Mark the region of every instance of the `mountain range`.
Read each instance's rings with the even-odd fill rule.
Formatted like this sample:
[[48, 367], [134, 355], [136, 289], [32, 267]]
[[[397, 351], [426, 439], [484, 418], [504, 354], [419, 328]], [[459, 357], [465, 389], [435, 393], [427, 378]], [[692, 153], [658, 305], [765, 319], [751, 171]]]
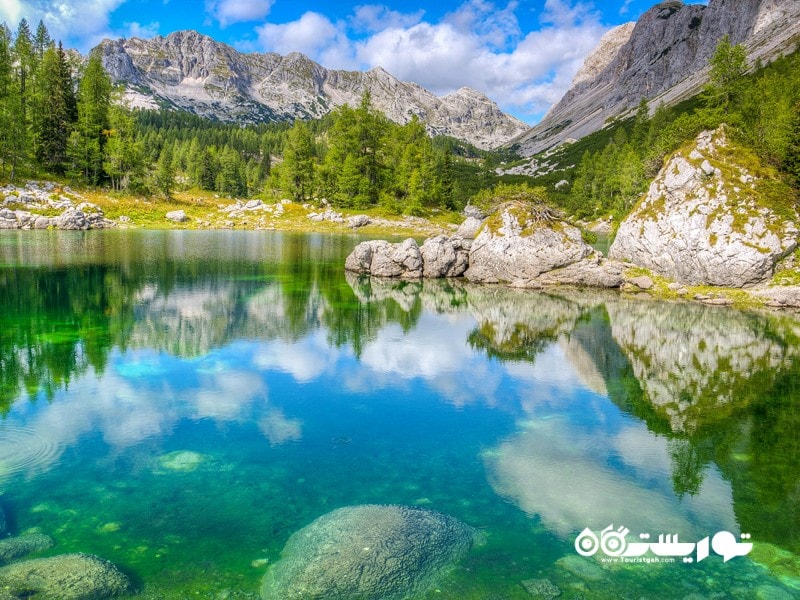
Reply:
[[364, 72], [326, 69], [302, 54], [243, 53], [194, 31], [179, 31], [162, 38], [105, 40], [92, 52], [98, 52], [113, 81], [124, 86], [127, 99], [133, 107], [179, 109], [223, 121], [247, 123], [319, 118], [342, 104], [357, 105], [367, 90], [375, 107], [396, 123], [406, 123], [416, 115], [432, 134], [448, 135], [484, 149], [511, 146], [525, 156], [535, 155], [572, 139], [579, 139], [615, 120], [632, 115], [643, 97], [649, 101], [651, 110], [660, 104], [671, 105], [698, 93], [708, 80], [709, 62], [721, 37], [727, 34], [733, 44], [745, 44], [751, 64], [769, 61], [800, 46], [800, 0], [710, 0], [706, 6], [670, 0], [654, 5], [634, 23], [627, 23], [610, 30], [585, 60], [564, 97], [552, 107], [543, 120], [533, 128], [500, 110], [498, 105], [480, 92], [465, 87], [441, 98], [415, 83], [402, 82], [380, 67]]
[[767, 62], [796, 49], [800, 41], [800, 0], [709, 0], [707, 6], [672, 0], [656, 5], [643, 14], [636, 23], [624, 24], [608, 32], [585, 60], [564, 97], [554, 105], [542, 121], [513, 142], [522, 155], [531, 156], [571, 139], [578, 139], [600, 129], [614, 119], [630, 116], [644, 97], [649, 101], [651, 110], [661, 103], [668, 106], [697, 94], [708, 80], [709, 62], [721, 37], [728, 35], [732, 44], [745, 44], [750, 63]]
[[127, 99], [133, 108], [174, 108], [223, 121], [247, 123], [269, 121], [319, 118], [342, 104], [357, 106], [366, 90], [370, 93], [373, 106], [395, 122], [406, 123], [416, 114], [432, 134], [448, 135], [471, 143], [482, 149], [496, 148], [528, 130], [529, 126], [504, 112], [486, 96], [467, 87], [443, 97], [438, 97], [417, 84], [402, 82], [380, 67], [363, 72], [326, 69], [302, 54], [242, 53], [227, 45], [194, 31], [179, 31], [164, 37], [105, 40], [92, 51], [100, 53], [104, 66], [114, 82], [124, 86]]

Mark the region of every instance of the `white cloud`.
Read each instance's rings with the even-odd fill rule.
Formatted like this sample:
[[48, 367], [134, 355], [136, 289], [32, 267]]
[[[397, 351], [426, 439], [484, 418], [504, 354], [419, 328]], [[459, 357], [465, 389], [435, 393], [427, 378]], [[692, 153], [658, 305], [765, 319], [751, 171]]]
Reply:
[[43, 1], [27, 0], [4, 0], [0, 9], [0, 19], [5, 19], [13, 31], [19, 19], [26, 17], [33, 31], [40, 20], [44, 22], [53, 38], [64, 42], [66, 46], [75, 47], [84, 53], [105, 38], [113, 35], [109, 25], [111, 13], [126, 1], [124, 0], [47, 0]]
[[131, 38], [135, 37], [143, 39], [148, 39], [158, 35], [160, 26], [159, 22], [152, 22], [146, 25], [141, 24], [137, 22], [124, 22], [125, 31], [122, 37]]
[[348, 22], [335, 22], [320, 13], [307, 12], [299, 20], [282, 24], [266, 24], [257, 28], [257, 49], [287, 54], [294, 51], [302, 52], [328, 68], [365, 69], [380, 66], [402, 80], [417, 83], [439, 95], [445, 95], [465, 86], [481, 91], [499, 103], [504, 110], [523, 115], [540, 115], [566, 92], [585, 55], [594, 48], [607, 28], [600, 23], [600, 15], [586, 3], [569, 0], [548, 0], [539, 18], [541, 28], [524, 33], [514, 12], [519, 8], [515, 0], [502, 7], [488, 0], [469, 0], [436, 23], [420, 21], [421, 13], [402, 14], [377, 5], [359, 6]]
[[402, 13], [394, 11], [383, 5], [363, 5], [355, 7], [353, 15], [349, 21], [349, 25], [357, 32], [368, 32], [372, 33], [391, 28], [401, 28], [410, 27], [419, 23], [422, 19], [424, 15], [424, 10], [420, 10], [414, 13]]
[[269, 13], [272, 7], [274, 0], [206, 0], [206, 13], [223, 27], [236, 23], [256, 21], [265, 18]]
[[22, 13], [22, 3], [18, 0], [5, 0], [0, 6], [0, 21], [4, 21], [11, 27], [19, 21]]

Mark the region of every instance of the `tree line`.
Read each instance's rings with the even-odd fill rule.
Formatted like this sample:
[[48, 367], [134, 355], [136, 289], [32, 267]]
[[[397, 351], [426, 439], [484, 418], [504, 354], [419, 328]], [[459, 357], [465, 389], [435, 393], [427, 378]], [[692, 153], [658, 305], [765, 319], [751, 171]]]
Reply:
[[126, 106], [122, 89], [115, 87], [104, 69], [100, 53], [92, 52], [85, 60], [53, 40], [42, 21], [34, 33], [24, 18], [14, 34], [6, 24], [0, 25], [0, 179], [13, 181], [21, 176], [62, 177], [79, 184], [109, 187], [118, 192], [170, 196], [175, 190], [197, 188], [233, 197], [258, 196], [310, 201], [325, 199], [336, 207], [364, 208], [380, 205], [392, 212], [418, 214], [431, 209], [457, 209], [476, 193], [497, 181], [491, 168], [506, 158], [445, 137], [431, 138], [418, 118], [402, 126], [392, 122], [374, 108], [367, 93], [357, 107], [341, 106], [319, 121], [246, 125], [219, 122], [178, 111], [131, 110]]
[[753, 65], [751, 74], [744, 46], [731, 44], [726, 35], [720, 41], [712, 58], [709, 82], [699, 97], [670, 108], [659, 106], [651, 116], [647, 100], [642, 100], [634, 117], [626, 123], [619, 125], [610, 141], [602, 148], [584, 153], [576, 168], [569, 193], [560, 195], [559, 201], [569, 212], [585, 219], [610, 214], [620, 217], [627, 215], [662, 166], [665, 157], [703, 130], [716, 128], [724, 122], [736, 140], [755, 151], [761, 161], [778, 169], [796, 190], [800, 190], [800, 52], [782, 57], [765, 67], [760, 64]]

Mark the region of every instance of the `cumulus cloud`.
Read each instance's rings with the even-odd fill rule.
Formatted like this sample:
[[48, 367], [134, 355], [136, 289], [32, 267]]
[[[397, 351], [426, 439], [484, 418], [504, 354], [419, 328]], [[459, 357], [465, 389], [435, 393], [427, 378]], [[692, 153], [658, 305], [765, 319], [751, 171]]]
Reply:
[[363, 5], [355, 7], [353, 15], [349, 20], [349, 24], [352, 29], [357, 32], [367, 32], [372, 33], [391, 28], [403, 28], [410, 27], [419, 23], [422, 19], [424, 15], [424, 10], [420, 10], [414, 13], [403, 13], [394, 11], [383, 5]]
[[273, 4], [273, 0], [206, 0], [205, 8], [207, 13], [211, 18], [219, 23], [222, 28], [235, 23], [256, 21], [265, 18], [269, 13]]
[[112, 32], [109, 26], [109, 15], [126, 1], [124, 0], [9, 0], [4, 0], [0, 9], [0, 20], [5, 20], [13, 30], [20, 18], [26, 18], [33, 29], [40, 19], [46, 24], [51, 35], [55, 39], [64, 41], [65, 45], [75, 47], [82, 51], [88, 50], [104, 38], [112, 36]]
[[158, 35], [160, 26], [159, 22], [152, 22], [146, 25], [136, 22], [126, 22], [124, 24], [125, 30], [123, 36], [127, 38], [131, 38], [135, 37], [143, 39], [148, 39]]
[[275, 24], [267, 23], [256, 28], [259, 49], [286, 55], [292, 52], [301, 52], [329, 68], [359, 68], [353, 62], [352, 42], [348, 40], [345, 23], [335, 23], [324, 15], [314, 12], [306, 12], [298, 20], [283, 24]]
[[533, 31], [523, 32], [515, 12], [520, 8], [515, 0], [503, 6], [488, 0], [469, 0], [436, 22], [423, 21], [421, 12], [403, 14], [378, 5], [359, 6], [349, 20], [338, 23], [319, 13], [307, 12], [298, 20], [281, 24], [268, 23], [257, 28], [257, 49], [286, 54], [293, 51], [302, 52], [328, 68], [365, 69], [380, 66], [402, 80], [417, 83], [439, 95], [445, 95], [465, 86], [481, 91], [497, 101], [504, 110], [533, 119], [541, 114], [564, 94], [587, 53], [593, 49], [607, 28], [601, 24], [601, 17], [589, 4], [572, 0], [547, 0], [539, 17], [540, 27]]

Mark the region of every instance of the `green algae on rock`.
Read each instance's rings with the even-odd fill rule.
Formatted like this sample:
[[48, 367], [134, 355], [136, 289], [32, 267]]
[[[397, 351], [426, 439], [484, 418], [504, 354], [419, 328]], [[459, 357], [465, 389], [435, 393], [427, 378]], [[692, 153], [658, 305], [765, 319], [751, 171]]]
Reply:
[[386, 600], [399, 600], [427, 590], [442, 571], [452, 565], [473, 546], [474, 530], [451, 516], [416, 507], [392, 505], [363, 505], [340, 508], [324, 515], [291, 536], [283, 550], [281, 559], [264, 576], [261, 589], [262, 600], [368, 600], [379, 598]]
[[10, 594], [11, 598], [23, 598], [34, 597], [41, 600], [104, 600], [126, 594], [132, 590], [132, 585], [127, 576], [120, 572], [115, 565], [92, 554], [76, 553], [23, 561], [0, 568], [0, 589]]

